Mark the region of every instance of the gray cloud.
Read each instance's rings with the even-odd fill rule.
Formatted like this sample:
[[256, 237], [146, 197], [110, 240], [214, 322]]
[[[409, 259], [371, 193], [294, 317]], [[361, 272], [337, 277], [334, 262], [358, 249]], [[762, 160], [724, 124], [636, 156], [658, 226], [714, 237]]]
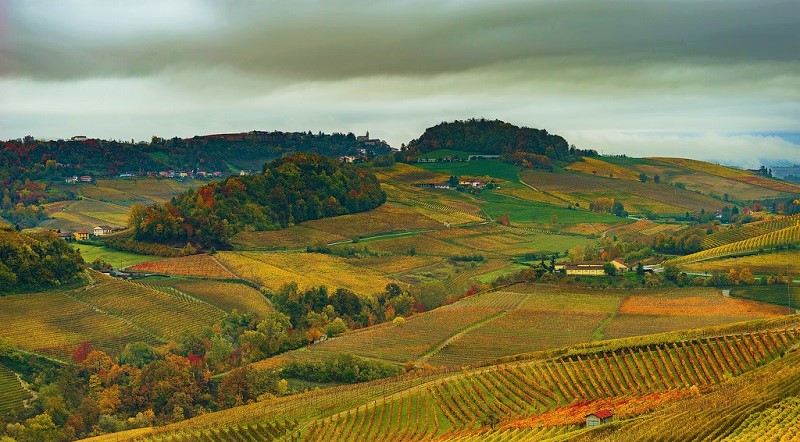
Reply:
[[[474, 117], [498, 118], [563, 134], [581, 146], [641, 156], [653, 152], [716, 159], [726, 156], [739, 165], [752, 162], [747, 145], [772, 159], [797, 157], [797, 146], [767, 137], [719, 135], [724, 133], [781, 130], [800, 131], [800, 4], [795, 0], [641, 0], [501, 0], [293, 1], [141, 0], [134, 2], [9, 0], [0, 4], [0, 138], [34, 135], [55, 138], [79, 134], [126, 139], [250, 130], [370, 131], [397, 146], [419, 135], [424, 128], [445, 120]], [[680, 134], [689, 131], [704, 135], [688, 138]]]
[[448, 2], [410, 1], [374, 2], [355, 0], [328, 2], [303, 0], [264, 2], [177, 2], [184, 7], [156, 7], [156, 2], [129, 2], [127, 7], [65, 2], [10, 2], [8, 16], [10, 46], [4, 50], [5, 75], [57, 79], [102, 76], [143, 76], [174, 67], [188, 68], [227, 67], [251, 73], [319, 79], [330, 79], [377, 75], [428, 75], [453, 72], [522, 60], [542, 60], [540, 69], [548, 69], [551, 59], [574, 60], [576, 64], [672, 61], [676, 59], [710, 59], [722, 62], [782, 62], [798, 60], [797, 18], [800, 12], [797, 1], [626, 1], [564, 0], [560, 1]]

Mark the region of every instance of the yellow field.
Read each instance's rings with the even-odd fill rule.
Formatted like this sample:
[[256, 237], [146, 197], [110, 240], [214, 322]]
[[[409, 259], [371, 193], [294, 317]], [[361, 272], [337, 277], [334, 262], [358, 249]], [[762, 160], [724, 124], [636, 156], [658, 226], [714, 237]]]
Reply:
[[262, 317], [273, 311], [272, 305], [261, 292], [245, 284], [228, 282], [191, 279], [171, 278], [144, 283], [157, 288], [171, 287], [189, 295], [214, 305], [229, 312], [235, 309], [241, 312], [252, 312]]
[[278, 290], [287, 283], [296, 282], [301, 289], [325, 285], [331, 290], [338, 288], [346, 288], [363, 295], [370, 295], [381, 291], [389, 283], [395, 281], [384, 276], [376, 270], [352, 265], [347, 260], [335, 256], [313, 253], [270, 253], [248, 252], [222, 252], [217, 254], [217, 258], [228, 268], [241, 277], [274, 290]]
[[714, 272], [718, 272], [722, 273], [726, 272], [731, 268], [740, 269], [746, 267], [750, 268], [751, 272], [758, 274], [787, 274], [787, 269], [790, 274], [796, 275], [800, 273], [800, 260], [797, 251], [785, 251], [774, 253], [762, 254], [733, 258], [705, 261], [682, 265], [681, 269], [686, 271], [707, 273]]
[[609, 163], [596, 158], [586, 157], [582, 157], [583, 161], [578, 161], [569, 165], [566, 169], [571, 170], [578, 171], [586, 174], [637, 181], [639, 180], [639, 174], [625, 167]]
[[413, 256], [405, 255], [393, 255], [395, 256], [376, 257], [351, 260], [350, 263], [355, 266], [369, 268], [384, 274], [393, 274], [411, 271], [415, 269], [433, 264], [442, 261], [438, 257], [418, 255]]
[[382, 183], [386, 181], [395, 181], [410, 184], [444, 182], [449, 178], [449, 175], [433, 172], [411, 165], [403, 163], [396, 163], [389, 167], [378, 168], [374, 170], [376, 175]]
[[262, 248], [267, 250], [290, 249], [302, 249], [309, 245], [324, 244], [332, 242], [344, 241], [352, 239], [332, 232], [326, 232], [308, 227], [304, 224], [302, 225], [297, 225], [284, 229], [268, 231], [244, 231], [237, 234], [232, 241], [235, 246], [246, 248]]

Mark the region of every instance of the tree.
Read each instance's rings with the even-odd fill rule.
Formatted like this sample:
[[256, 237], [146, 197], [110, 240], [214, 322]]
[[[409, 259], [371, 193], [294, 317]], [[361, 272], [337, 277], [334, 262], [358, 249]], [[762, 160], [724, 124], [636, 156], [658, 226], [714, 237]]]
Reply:
[[639, 174], [639, 180], [643, 183], [648, 181], [649, 179], [647, 175], [643, 172]]
[[486, 426], [490, 426], [491, 429], [495, 429], [493, 428], [500, 423], [500, 418], [494, 410], [487, 411], [482, 420], [482, 424]]
[[511, 224], [510, 219], [508, 213], [505, 213], [499, 217], [497, 221], [498, 224], [506, 226], [510, 226]]
[[458, 187], [459, 183], [459, 179], [458, 176], [453, 175], [452, 174], [448, 180], [448, 185], [451, 187]]
[[608, 262], [604, 264], [603, 269], [605, 274], [609, 276], [615, 276], [617, 272], [615, 267], [612, 263]]
[[638, 262], [636, 268], [636, 272], [638, 276], [642, 276], [645, 274], [645, 270], [643, 264], [640, 262]]
[[658, 175], [654, 175], [653, 179], [655, 183], [660, 183], [660, 176]]

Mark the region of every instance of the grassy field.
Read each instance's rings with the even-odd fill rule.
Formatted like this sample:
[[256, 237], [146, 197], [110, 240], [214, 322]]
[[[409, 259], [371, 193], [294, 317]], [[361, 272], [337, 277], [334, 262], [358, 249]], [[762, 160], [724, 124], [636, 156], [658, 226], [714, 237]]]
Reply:
[[99, 258], [107, 262], [117, 269], [152, 261], [160, 260], [160, 257], [148, 255], [142, 255], [130, 252], [120, 251], [103, 246], [97, 246], [85, 244], [80, 244], [74, 243], [73, 246], [79, 250], [84, 260], [89, 263]]
[[519, 180], [518, 167], [508, 163], [495, 159], [488, 159], [486, 160], [477, 160], [462, 162], [428, 163], [416, 163], [415, 166], [429, 171], [447, 175], [455, 175], [461, 177], [482, 177], [487, 176], [499, 179], [505, 181], [515, 182]]

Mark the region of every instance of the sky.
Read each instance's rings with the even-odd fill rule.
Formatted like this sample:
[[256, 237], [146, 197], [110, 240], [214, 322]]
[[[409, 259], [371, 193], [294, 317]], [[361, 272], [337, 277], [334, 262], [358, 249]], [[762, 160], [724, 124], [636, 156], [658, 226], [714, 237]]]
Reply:
[[141, 0], [125, 2], [80, 0], [0, 0], [0, 140], [30, 135], [48, 140], [76, 135], [127, 140], [257, 130], [370, 133], [398, 148], [439, 122], [476, 117], [498, 119], [559, 134], [575, 145], [609, 154], [689, 157], [745, 167], [800, 161], [800, 3], [796, 0], [491, 0], [270, 0]]

